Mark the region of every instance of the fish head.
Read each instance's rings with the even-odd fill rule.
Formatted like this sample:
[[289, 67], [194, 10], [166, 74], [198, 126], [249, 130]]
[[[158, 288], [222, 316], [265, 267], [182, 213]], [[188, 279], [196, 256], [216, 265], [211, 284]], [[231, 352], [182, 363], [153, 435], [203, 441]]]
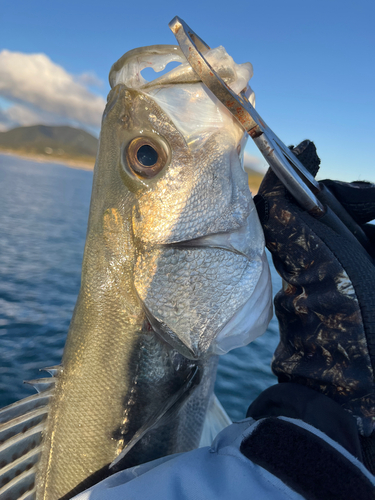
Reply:
[[209, 96], [201, 83], [190, 73], [190, 81], [181, 85], [181, 70], [177, 84], [135, 86], [139, 79], [128, 73], [122, 79], [117, 76], [123, 71], [129, 58], [126, 54], [112, 69], [110, 79], [113, 85], [103, 117], [99, 151], [96, 165], [91, 210], [99, 215], [90, 218], [89, 231], [95, 220], [103, 227], [98, 229], [110, 243], [111, 258], [117, 256], [112, 267], [120, 273], [128, 272], [132, 276], [126, 291], [142, 309], [155, 332], [187, 358], [197, 359], [247, 343], [248, 339], [264, 332], [270, 318], [270, 292], [269, 273], [264, 254], [264, 238], [248, 185], [248, 179], [241, 162], [245, 140], [243, 130], [222, 107]]

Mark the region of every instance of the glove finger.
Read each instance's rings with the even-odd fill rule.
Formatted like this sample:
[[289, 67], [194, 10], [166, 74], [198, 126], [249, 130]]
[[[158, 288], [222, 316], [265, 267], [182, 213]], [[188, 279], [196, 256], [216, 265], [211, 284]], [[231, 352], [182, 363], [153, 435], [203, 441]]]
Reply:
[[346, 183], [338, 181], [333, 181], [328, 179], [321, 181], [331, 192], [358, 224], [362, 225], [374, 219], [375, 219], [375, 185], [370, 183], [359, 181], [351, 183]]
[[299, 160], [310, 173], [315, 177], [319, 169], [321, 161], [317, 154], [315, 145], [312, 141], [308, 140], [303, 140], [298, 146], [294, 147], [290, 147], [291, 151], [296, 155]]
[[[284, 186], [271, 169], [268, 169], [259, 189], [258, 193], [254, 198], [255, 203], [261, 223], [266, 222], [269, 215], [269, 206], [268, 201], [265, 196], [266, 193], [272, 197], [283, 196], [291, 197]], [[305, 140], [295, 147], [290, 146], [291, 150], [311, 174], [315, 176], [319, 169], [320, 163], [321, 161], [317, 154], [315, 144], [309, 140]]]

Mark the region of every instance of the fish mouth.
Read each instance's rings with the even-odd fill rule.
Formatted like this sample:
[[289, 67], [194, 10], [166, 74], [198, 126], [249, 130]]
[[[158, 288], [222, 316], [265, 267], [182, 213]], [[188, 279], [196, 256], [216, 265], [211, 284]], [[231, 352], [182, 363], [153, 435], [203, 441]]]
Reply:
[[254, 207], [247, 218], [245, 224], [238, 228], [228, 232], [221, 232], [209, 234], [194, 239], [166, 244], [165, 246], [171, 248], [197, 248], [201, 247], [222, 249], [234, 253], [251, 261], [263, 254], [265, 246], [264, 236]]
[[243, 250], [233, 245], [232, 240], [233, 236], [238, 234], [240, 231], [234, 231], [229, 233], [214, 233], [190, 240], [164, 245], [170, 248], [198, 248], [202, 247], [222, 249], [236, 254], [246, 258], [246, 259], [250, 260], [251, 257]]

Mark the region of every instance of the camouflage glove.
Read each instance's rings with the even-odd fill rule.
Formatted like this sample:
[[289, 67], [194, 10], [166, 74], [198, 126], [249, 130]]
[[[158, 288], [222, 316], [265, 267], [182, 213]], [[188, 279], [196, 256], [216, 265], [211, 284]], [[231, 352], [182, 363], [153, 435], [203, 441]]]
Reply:
[[[270, 169], [264, 179], [255, 200], [265, 235], [267, 247], [272, 254], [275, 267], [283, 279], [283, 289], [275, 296], [275, 307], [280, 327], [280, 342], [273, 357], [272, 368], [280, 382], [290, 382], [303, 385], [329, 397], [354, 416], [362, 436], [370, 436], [375, 426], [375, 268], [373, 262], [362, 255], [354, 245], [300, 208]], [[364, 224], [375, 218], [375, 185], [364, 183], [349, 184], [331, 181], [323, 181], [352, 216], [364, 228], [375, 254], [375, 226]], [[304, 165], [315, 175], [320, 163], [314, 144], [305, 140], [293, 151]]]

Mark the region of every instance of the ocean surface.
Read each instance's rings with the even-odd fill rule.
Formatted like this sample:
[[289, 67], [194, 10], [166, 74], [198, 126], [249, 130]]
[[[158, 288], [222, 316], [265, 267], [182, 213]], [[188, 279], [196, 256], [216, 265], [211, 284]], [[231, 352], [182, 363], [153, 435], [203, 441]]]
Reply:
[[[81, 264], [85, 240], [93, 172], [69, 168], [63, 165], [40, 163], [7, 155], [0, 155], [0, 408], [35, 392], [31, 386], [22, 382], [45, 376], [38, 369], [59, 364], [62, 354], [65, 340], [80, 284]], [[232, 420], [243, 419], [250, 402], [263, 390], [277, 381], [270, 369], [271, 358], [278, 341], [277, 321], [274, 317], [267, 332], [249, 346], [234, 350], [220, 358], [215, 391]], [[281, 282], [271, 264], [274, 293], [281, 287]]]

